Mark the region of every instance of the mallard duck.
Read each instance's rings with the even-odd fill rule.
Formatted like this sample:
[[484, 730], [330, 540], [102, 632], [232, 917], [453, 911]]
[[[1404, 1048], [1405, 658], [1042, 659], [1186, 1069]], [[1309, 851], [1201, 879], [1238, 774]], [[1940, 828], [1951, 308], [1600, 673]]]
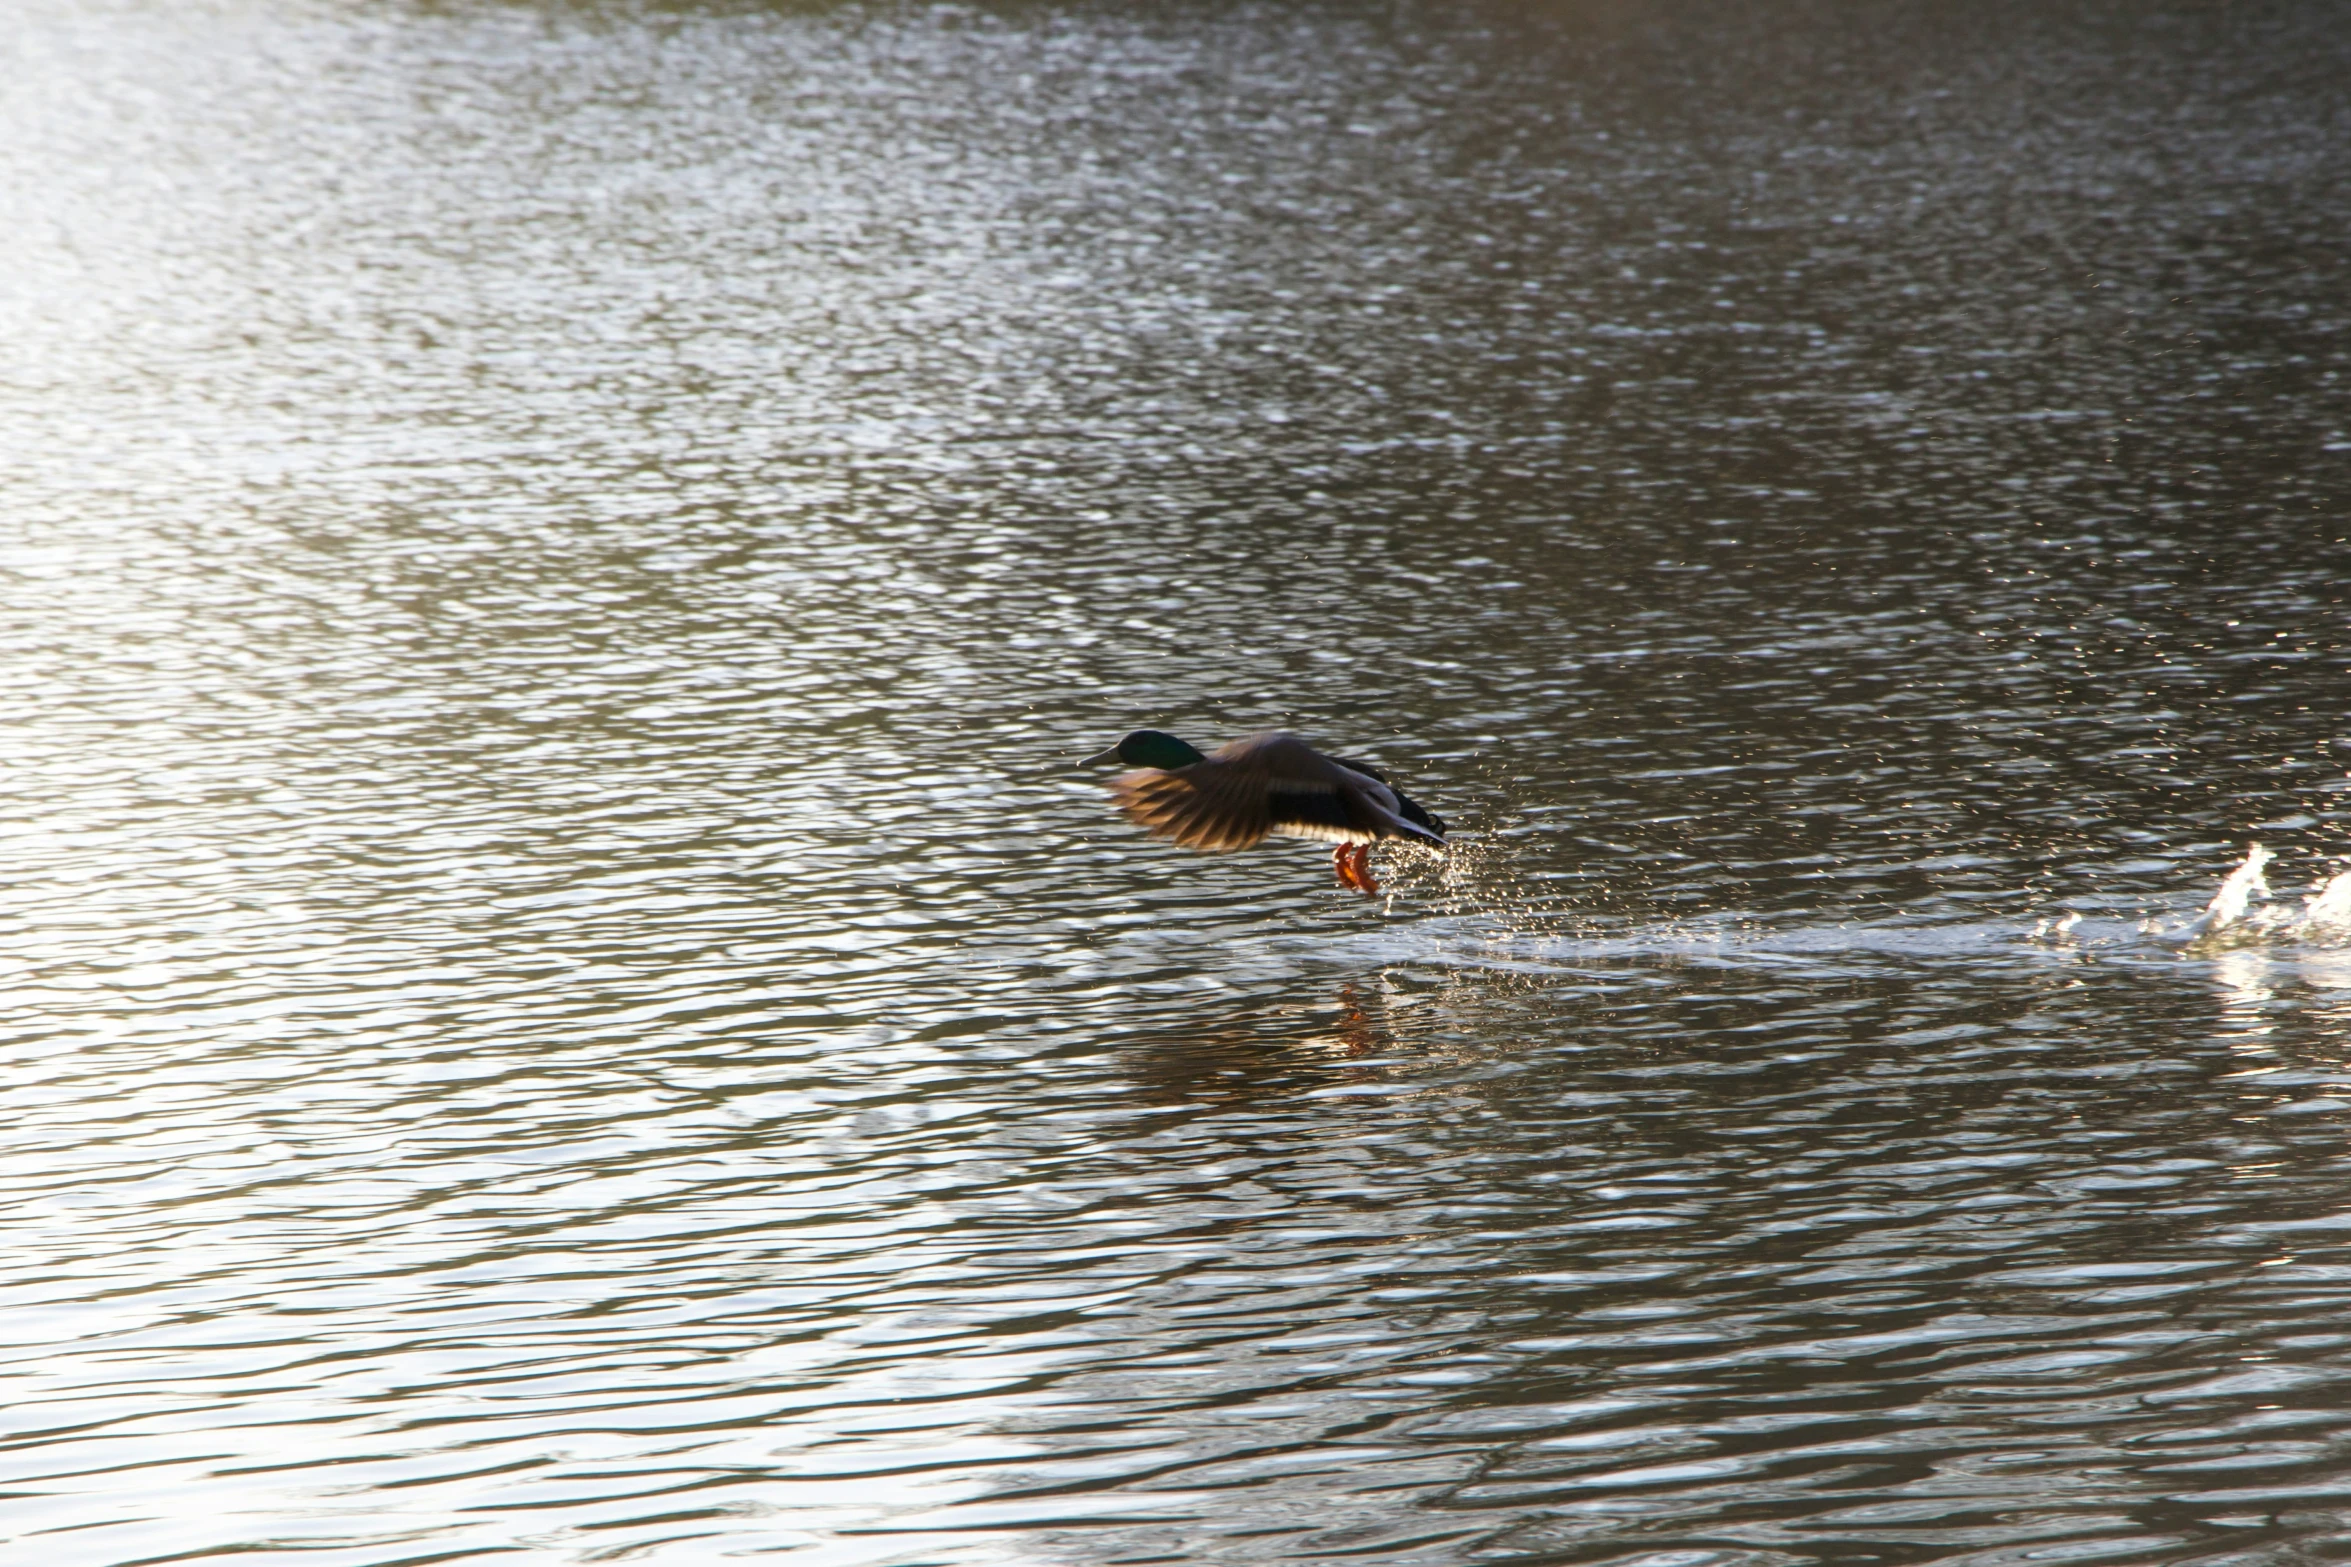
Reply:
[[1446, 825], [1396, 788], [1383, 773], [1364, 763], [1326, 756], [1292, 734], [1268, 733], [1237, 740], [1207, 755], [1163, 731], [1139, 730], [1084, 765], [1123, 764], [1133, 769], [1109, 781], [1108, 790], [1128, 817], [1151, 834], [1200, 851], [1223, 852], [1252, 847], [1271, 834], [1335, 842], [1333, 868], [1339, 883], [1371, 896], [1379, 891], [1369, 869], [1370, 846], [1381, 840], [1405, 840], [1441, 849], [1446, 846]]

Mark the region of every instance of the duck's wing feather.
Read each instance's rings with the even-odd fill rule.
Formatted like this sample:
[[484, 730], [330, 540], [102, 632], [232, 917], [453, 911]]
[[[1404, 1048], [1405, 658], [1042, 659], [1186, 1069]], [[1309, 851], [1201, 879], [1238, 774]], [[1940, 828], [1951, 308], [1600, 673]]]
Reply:
[[1264, 780], [1207, 762], [1176, 770], [1141, 769], [1116, 776], [1108, 786], [1115, 801], [1131, 820], [1155, 837], [1168, 838], [1188, 848], [1217, 852], [1249, 848], [1262, 840], [1275, 825]]
[[1295, 737], [1274, 732], [1234, 741], [1192, 766], [1164, 771], [1145, 769], [1118, 776], [1108, 787], [1129, 818], [1148, 832], [1191, 848], [1218, 852], [1251, 847], [1275, 830], [1354, 841], [1383, 836], [1379, 822], [1348, 786], [1349, 776]]
[[1347, 843], [1406, 837], [1442, 846], [1444, 825], [1393, 789], [1376, 769], [1323, 756], [1295, 736], [1273, 732], [1232, 742], [1192, 766], [1170, 770], [1142, 769], [1117, 776], [1108, 787], [1127, 817], [1151, 834], [1196, 849], [1220, 852], [1251, 847], [1275, 830]]

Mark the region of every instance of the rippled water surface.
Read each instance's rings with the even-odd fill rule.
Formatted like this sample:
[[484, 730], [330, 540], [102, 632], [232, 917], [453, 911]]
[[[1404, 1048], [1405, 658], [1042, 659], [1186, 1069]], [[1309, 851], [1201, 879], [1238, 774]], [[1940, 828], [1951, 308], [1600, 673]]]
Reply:
[[[1011, 4], [999, 7], [24, 0], [0, 30], [0, 1534], [10, 1563], [788, 1560], [816, 1564], [2309, 1562], [2351, 1554], [2351, 946], [2325, 921], [2192, 922], [2256, 839], [2282, 912], [2343, 865], [2351, 464], [2351, 13], [2344, 6]], [[1195, 858], [1120, 824], [1078, 759], [1144, 722], [1206, 741], [1280, 725], [1391, 766], [1459, 830], [1449, 861], [1390, 852], [1380, 901], [1342, 891], [1314, 845]]]

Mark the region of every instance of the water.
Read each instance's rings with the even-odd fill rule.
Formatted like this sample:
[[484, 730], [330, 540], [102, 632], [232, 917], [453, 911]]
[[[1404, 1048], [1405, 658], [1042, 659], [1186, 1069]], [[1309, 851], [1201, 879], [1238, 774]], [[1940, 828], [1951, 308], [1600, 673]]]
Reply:
[[[2346, 231], [2351, 19], [2339, 5], [2040, 7], [338, 5], [322, 0], [27, 0], [0, 34], [0, 865], [6, 1559], [70, 1566], [285, 1556], [328, 1567], [455, 1561], [1812, 1563], [2305, 1562], [2351, 1554], [2351, 955], [2345, 925]], [[1385, 763], [1461, 833], [1449, 862], [1388, 854], [1378, 902], [1341, 892], [1314, 845], [1195, 858], [1125, 828], [1075, 761], [1144, 722], [1206, 742], [1278, 724]]]

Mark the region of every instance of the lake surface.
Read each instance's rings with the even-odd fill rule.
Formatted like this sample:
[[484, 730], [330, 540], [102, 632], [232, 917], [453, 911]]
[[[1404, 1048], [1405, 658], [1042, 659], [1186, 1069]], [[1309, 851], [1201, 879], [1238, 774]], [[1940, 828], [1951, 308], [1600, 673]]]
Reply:
[[[999, 7], [24, 0], [0, 33], [0, 1541], [41, 1567], [201, 1561], [924, 1564], [1275, 1563], [2304, 1563], [2351, 1556], [2351, 932], [2300, 916], [2305, 889], [2344, 868], [2351, 521], [2351, 10], [2344, 6], [1007, 4]], [[1343, 892], [1315, 845], [1192, 857], [1119, 822], [1080, 759], [1143, 723], [1207, 742], [1278, 726], [1391, 767], [1458, 832], [1449, 859], [1388, 851], [1380, 900]], [[2225, 930], [2195, 922], [2256, 840], [2277, 895]]]

